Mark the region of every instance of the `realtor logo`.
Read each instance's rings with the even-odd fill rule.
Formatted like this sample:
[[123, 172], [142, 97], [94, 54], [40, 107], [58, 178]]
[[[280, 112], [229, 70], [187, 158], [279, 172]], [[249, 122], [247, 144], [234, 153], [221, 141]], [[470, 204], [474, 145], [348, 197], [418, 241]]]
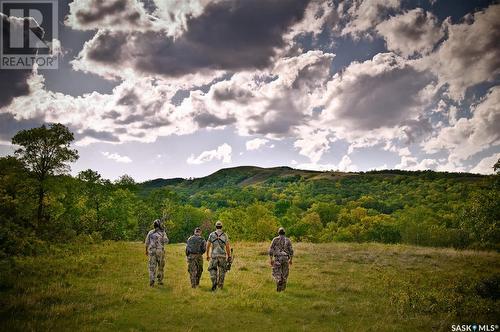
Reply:
[[0, 69], [30, 69], [36, 65], [38, 69], [58, 69], [58, 57], [52, 46], [54, 41], [58, 38], [58, 13], [57, 0], [31, 0], [27, 1], [19, 0], [0, 0], [0, 9], [3, 14], [2, 17], [0, 48]]

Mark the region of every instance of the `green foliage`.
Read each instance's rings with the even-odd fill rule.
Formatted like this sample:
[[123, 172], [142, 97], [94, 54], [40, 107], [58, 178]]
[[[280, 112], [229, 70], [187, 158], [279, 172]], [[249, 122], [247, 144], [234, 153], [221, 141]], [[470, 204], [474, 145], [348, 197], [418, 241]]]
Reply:
[[79, 158], [76, 150], [70, 149], [70, 145], [75, 138], [68, 128], [61, 124], [57, 123], [49, 125], [48, 129], [44, 124], [40, 127], [27, 130], [22, 130], [15, 135], [12, 139], [12, 143], [21, 147], [14, 152], [19, 158], [36, 176], [39, 181], [43, 180], [48, 176], [65, 172], [69, 170], [68, 162], [72, 162]]
[[[0, 158], [0, 234], [2, 255], [30, 253], [36, 251], [31, 244], [46, 241], [55, 242], [98, 235], [105, 240], [143, 240], [155, 219], [164, 218], [167, 231], [172, 242], [184, 242], [196, 226], [201, 226], [206, 234], [213, 229], [214, 222], [220, 218], [231, 239], [259, 241], [268, 240], [275, 236], [278, 227], [283, 226], [289, 236], [298, 241], [315, 242], [339, 241], [396, 243], [463, 248], [500, 249], [499, 221], [500, 217], [499, 175], [485, 176], [463, 173], [410, 172], [397, 170], [362, 173], [319, 172], [280, 167], [266, 169], [247, 166], [221, 170], [202, 179], [158, 179], [139, 184], [126, 174], [113, 183], [91, 169], [84, 170], [75, 177], [60, 174], [68, 169], [68, 163], [77, 157], [77, 153], [68, 147], [74, 136], [64, 126], [56, 124], [19, 132], [12, 140], [22, 147], [16, 152], [17, 158], [10, 157]], [[43, 211], [43, 222], [39, 222], [40, 206]]]
[[73, 133], [70, 132], [68, 128], [61, 124], [51, 124], [48, 129], [44, 124], [38, 128], [34, 128], [27, 130], [20, 130], [12, 139], [12, 144], [20, 146], [15, 152], [21, 162], [33, 173], [34, 177], [38, 182], [38, 200], [37, 221], [39, 224], [44, 216], [44, 201], [46, 193], [46, 189], [45, 182], [49, 176], [64, 173], [69, 170], [68, 162], [72, 162], [78, 159], [78, 151], [70, 149], [70, 145], [74, 139]]
[[489, 192], [482, 192], [474, 193], [464, 208], [463, 213], [461, 216], [460, 225], [469, 235], [474, 247], [481, 248], [486, 248], [493, 247], [500, 251], [500, 191], [496, 190]]

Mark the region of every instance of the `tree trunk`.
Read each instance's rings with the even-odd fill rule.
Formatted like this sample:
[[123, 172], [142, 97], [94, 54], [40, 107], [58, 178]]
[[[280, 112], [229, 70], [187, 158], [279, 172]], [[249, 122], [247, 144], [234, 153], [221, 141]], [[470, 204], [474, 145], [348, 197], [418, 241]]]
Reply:
[[43, 184], [40, 184], [38, 195], [38, 202], [37, 221], [37, 226], [40, 224], [43, 216], [43, 204], [44, 196], [45, 192], [44, 191]]

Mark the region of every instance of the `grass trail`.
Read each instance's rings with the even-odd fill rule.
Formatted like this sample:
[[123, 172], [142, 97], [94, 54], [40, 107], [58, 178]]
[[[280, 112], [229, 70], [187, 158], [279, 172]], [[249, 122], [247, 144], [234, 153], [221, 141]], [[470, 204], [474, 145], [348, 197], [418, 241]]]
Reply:
[[500, 315], [498, 299], [498, 285], [500, 277], [499, 254], [495, 253], [425, 248], [397, 245], [365, 244], [295, 244], [296, 257], [292, 266], [287, 291], [276, 294], [266, 252], [268, 243], [236, 243], [234, 268], [227, 275], [224, 290], [211, 293], [206, 261], [200, 289], [191, 290], [182, 244], [167, 245], [167, 255], [165, 285], [149, 288], [147, 277], [147, 261], [142, 244], [129, 242], [105, 242], [101, 244], [53, 248], [50, 253], [41, 256], [17, 259], [14, 268], [3, 268], [0, 287], [0, 330], [95, 331], [150, 331], [154, 330], [189, 331], [424, 331], [434, 330], [450, 331], [451, 324], [473, 322], [493, 324]]

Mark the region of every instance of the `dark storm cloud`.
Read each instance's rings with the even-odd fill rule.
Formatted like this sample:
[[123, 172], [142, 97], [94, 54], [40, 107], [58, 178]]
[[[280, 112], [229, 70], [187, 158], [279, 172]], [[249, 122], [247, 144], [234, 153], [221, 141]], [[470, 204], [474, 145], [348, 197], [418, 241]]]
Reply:
[[378, 76], [360, 75], [356, 93], [359, 98], [344, 101], [342, 114], [347, 118], [353, 120], [358, 127], [366, 129], [397, 125], [400, 120], [406, 116], [405, 111], [412, 107], [420, 105], [420, 100], [418, 94], [425, 86], [431, 82], [431, 77], [425, 73], [419, 72], [411, 68], [405, 68], [401, 70], [386, 72]]
[[214, 100], [221, 102], [221, 101], [236, 100], [243, 102], [253, 97], [254, 97], [253, 93], [247, 90], [237, 88], [232, 86], [227, 86], [229, 87], [224, 87], [218, 88], [214, 90], [213, 95]]
[[41, 126], [45, 122], [43, 117], [39, 116], [31, 119], [16, 120], [13, 114], [9, 113], [0, 113], [0, 141], [11, 141], [12, 137], [19, 131], [24, 129], [28, 129]]
[[[345, 121], [358, 130], [370, 130], [385, 127], [391, 127], [400, 125], [417, 113], [424, 102], [419, 94], [435, 77], [427, 72], [420, 72], [409, 66], [399, 67], [391, 67], [390, 62], [386, 62], [384, 71], [373, 74], [365, 72], [362, 68], [357, 68], [356, 79], [349, 82], [339, 84], [335, 91], [337, 102], [335, 109], [336, 119]], [[385, 61], [390, 61], [395, 58], [386, 56]]]
[[162, 74], [168, 76], [179, 76], [205, 69], [235, 70], [251, 68], [262, 68], [268, 66], [277, 49], [284, 46], [283, 35], [292, 24], [301, 20], [309, 0], [258, 0], [252, 1], [236, 0], [234, 1], [223, 1], [209, 4], [200, 16], [189, 18], [187, 22], [187, 31], [175, 39], [158, 31], [139, 32], [109, 31], [101, 31], [87, 46], [84, 52], [90, 60], [107, 63], [127, 62], [133, 65], [139, 71]]
[[[27, 81], [31, 75], [31, 69], [9, 69], [11, 70], [1, 69], [0, 72], [0, 108], [10, 104], [14, 97], [28, 95], [30, 91]], [[0, 13], [2, 20], [2, 39], [6, 39], [9, 35], [12, 27], [19, 28], [24, 22], [20, 19], [14, 19]], [[38, 27], [31, 29], [38, 37], [43, 38], [43, 30]], [[24, 35], [25, 39], [30, 38], [26, 32]]]
[[0, 108], [6, 106], [11, 103], [14, 97], [28, 95], [30, 91], [27, 81], [31, 74], [31, 70], [6, 70], [2, 69], [0, 72]]
[[120, 117], [120, 113], [116, 111], [110, 111], [106, 113], [102, 116], [103, 118], [104, 119], [116, 119]]
[[139, 128], [148, 130], [150, 129], [154, 129], [170, 125], [171, 123], [171, 122], [165, 119], [163, 120], [156, 120], [144, 122], [139, 126], [141, 127]]
[[218, 117], [215, 115], [208, 113], [203, 113], [199, 114], [194, 117], [194, 121], [202, 128], [209, 127], [215, 127], [227, 125], [231, 124], [236, 122], [236, 119], [234, 117], [222, 118]]
[[132, 123], [141, 122], [144, 120], [144, 116], [141, 114], [132, 114], [120, 120], [115, 120], [115, 123], [122, 125], [127, 125]]
[[87, 54], [88, 58], [97, 62], [108, 63], [114, 65], [118, 65], [121, 60], [122, 54], [122, 50], [125, 46], [127, 42], [128, 35], [122, 32], [114, 33], [110, 31], [105, 31], [105, 32], [98, 34], [92, 42], [95, 47], [90, 47]]
[[120, 97], [121, 98], [117, 101], [117, 105], [122, 105], [129, 106], [137, 104], [139, 102], [139, 98], [138, 97], [135, 93], [134, 91], [129, 91]]
[[127, 1], [125, 0], [119, 0], [112, 2], [101, 0], [94, 0], [92, 6], [87, 11], [81, 10], [76, 13], [76, 17], [81, 24], [86, 24], [102, 20], [105, 17], [109, 15], [113, 15], [126, 9]]
[[87, 129], [75, 135], [77, 140], [81, 139], [85, 137], [91, 137], [101, 141], [112, 142], [119, 142], [119, 139], [113, 133], [109, 132], [102, 131], [98, 131], [91, 129]]
[[145, 15], [144, 8], [135, 0], [79, 0], [69, 4], [70, 12], [65, 21], [69, 25], [84, 29], [97, 29], [107, 27], [115, 27], [119, 25], [128, 25], [132, 27], [139, 27], [151, 23]]

